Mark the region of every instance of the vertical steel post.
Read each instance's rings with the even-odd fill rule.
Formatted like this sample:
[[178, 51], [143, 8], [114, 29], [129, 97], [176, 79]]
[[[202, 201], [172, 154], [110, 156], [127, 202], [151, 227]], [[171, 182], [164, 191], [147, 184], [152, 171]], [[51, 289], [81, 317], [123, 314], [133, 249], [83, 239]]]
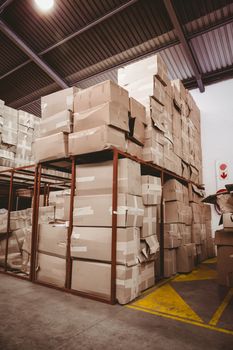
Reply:
[[6, 242], [5, 257], [5, 261], [4, 270], [7, 271], [8, 252], [9, 243], [10, 225], [10, 218], [12, 207], [13, 191], [13, 187], [14, 171], [12, 170], [11, 172], [10, 185], [8, 199], [8, 205], [7, 222], [7, 233]]
[[161, 216], [160, 221], [160, 278], [163, 278], [164, 274], [164, 204], [163, 195], [164, 177], [164, 173], [162, 170], [161, 174], [161, 178], [162, 192], [161, 199], [160, 216]]
[[113, 149], [113, 172], [112, 193], [112, 237], [111, 258], [111, 294], [110, 298], [111, 304], [117, 303], [116, 302], [116, 264], [117, 256], [116, 258], [117, 240], [117, 217], [118, 195], [118, 159], [119, 155], [117, 149]]
[[71, 183], [70, 205], [69, 216], [69, 223], [67, 239], [67, 243], [66, 260], [66, 288], [70, 289], [71, 287], [72, 268], [71, 263], [71, 253], [70, 249], [71, 241], [71, 237], [73, 229], [73, 213], [74, 201], [76, 182], [76, 170], [75, 157], [71, 157], [72, 162], [72, 166]]
[[40, 163], [36, 168], [35, 174], [35, 178], [36, 180], [34, 184], [34, 195], [32, 219], [32, 240], [31, 251], [30, 272], [30, 277], [33, 283], [36, 279], [36, 269], [37, 253], [38, 233], [38, 226], [39, 210], [40, 196], [41, 176], [42, 167]]
[[47, 192], [47, 183], [45, 183], [44, 186], [44, 192], [43, 197], [44, 195], [43, 200], [43, 206], [46, 206]]

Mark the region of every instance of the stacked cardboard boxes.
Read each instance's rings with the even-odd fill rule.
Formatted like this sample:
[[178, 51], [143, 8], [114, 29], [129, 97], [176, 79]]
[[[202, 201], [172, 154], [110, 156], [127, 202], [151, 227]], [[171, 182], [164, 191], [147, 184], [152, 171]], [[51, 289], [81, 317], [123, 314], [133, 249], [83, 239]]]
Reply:
[[38, 135], [39, 123], [40, 119], [33, 115], [23, 111], [18, 111], [5, 105], [4, 101], [0, 101], [0, 170], [4, 170], [4, 168], [12, 167], [16, 167], [28, 165], [34, 163], [32, 152], [32, 146], [34, 139]]
[[229, 287], [233, 287], [233, 233], [232, 229], [222, 229], [224, 230], [219, 230], [215, 232], [215, 243], [217, 246], [217, 264], [218, 282], [221, 286], [222, 285]]

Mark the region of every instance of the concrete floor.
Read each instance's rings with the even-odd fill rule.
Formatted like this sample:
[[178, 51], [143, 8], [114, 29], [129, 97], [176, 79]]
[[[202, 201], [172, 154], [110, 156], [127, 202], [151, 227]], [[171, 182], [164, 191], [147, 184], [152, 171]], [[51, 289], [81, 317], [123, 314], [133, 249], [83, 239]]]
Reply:
[[117, 305], [112, 306], [68, 294], [7, 276], [0, 274], [0, 350], [48, 350], [52, 349], [61, 350], [65, 349], [72, 350], [83, 349], [87, 350], [122, 349], [133, 350], [156, 349], [161, 350], [165, 349], [170, 350], [217, 349], [226, 350], [233, 349], [233, 336], [168, 319]]

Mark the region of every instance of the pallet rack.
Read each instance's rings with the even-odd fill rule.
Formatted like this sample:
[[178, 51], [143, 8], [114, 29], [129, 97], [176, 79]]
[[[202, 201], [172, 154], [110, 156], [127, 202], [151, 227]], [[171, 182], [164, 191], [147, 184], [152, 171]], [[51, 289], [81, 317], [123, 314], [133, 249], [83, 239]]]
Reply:
[[[154, 164], [150, 163], [124, 152], [116, 148], [112, 147], [102, 151], [60, 159], [56, 159], [49, 161], [40, 163], [33, 168], [34, 175], [33, 192], [32, 238], [31, 251], [31, 259], [29, 279], [31, 282], [43, 285], [96, 300], [112, 304], [116, 304], [116, 255], [117, 233], [117, 210], [118, 176], [118, 160], [121, 158], [127, 158], [137, 162], [141, 165], [141, 169], [142, 175], [150, 175], [160, 177], [161, 181], [162, 187], [167, 180], [172, 178], [180, 181], [186, 185], [193, 184], [202, 189], [203, 187], [174, 173]], [[90, 163], [106, 161], [104, 160], [113, 160], [112, 204], [112, 235], [111, 258], [111, 287], [110, 298], [103, 298], [96, 295], [79, 291], [73, 290], [71, 288], [72, 260], [70, 250], [71, 238], [73, 226], [73, 211], [76, 180], [76, 165]], [[58, 287], [52, 284], [38, 281], [36, 277], [36, 263], [38, 235], [38, 221], [39, 205], [41, 190], [43, 187], [44, 205], [48, 205], [48, 199], [52, 184], [52, 179], [64, 182], [64, 179], [51, 175], [45, 175], [42, 170], [45, 168], [53, 170], [57, 170], [71, 174], [70, 183], [70, 203], [66, 258], [66, 276], [65, 287]], [[161, 279], [164, 275], [164, 217], [163, 194], [162, 192], [161, 207], [161, 215], [159, 239], [160, 245], [160, 272], [158, 278]], [[27, 167], [10, 170], [9, 194], [7, 236], [9, 239], [10, 221], [10, 212], [12, 209], [12, 195], [14, 174], [19, 174], [27, 175], [28, 172]], [[0, 172], [0, 176], [4, 173], [5, 172]], [[6, 253], [6, 262], [7, 260], [7, 251]], [[5, 273], [9, 272], [5, 269]], [[60, 186], [58, 181], [57, 186]]]

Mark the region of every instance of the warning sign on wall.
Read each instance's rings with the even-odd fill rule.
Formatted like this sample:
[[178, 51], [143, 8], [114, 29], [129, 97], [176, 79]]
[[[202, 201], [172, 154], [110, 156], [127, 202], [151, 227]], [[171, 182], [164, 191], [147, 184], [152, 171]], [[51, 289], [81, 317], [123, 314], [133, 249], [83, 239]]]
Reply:
[[220, 163], [219, 163], [218, 169], [219, 175], [219, 179], [222, 180], [227, 180], [228, 176], [228, 164], [224, 162]]
[[233, 161], [231, 161], [228, 159], [229, 160], [220, 161], [216, 161], [216, 190], [225, 189], [225, 185], [228, 184], [233, 183]]

